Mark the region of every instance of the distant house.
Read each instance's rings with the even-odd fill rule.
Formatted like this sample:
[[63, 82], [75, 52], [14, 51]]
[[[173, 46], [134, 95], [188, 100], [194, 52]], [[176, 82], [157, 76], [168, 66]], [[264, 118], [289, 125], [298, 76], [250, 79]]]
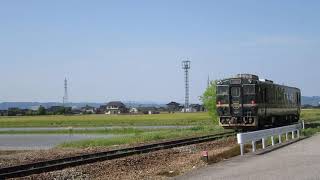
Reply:
[[205, 111], [205, 109], [203, 105], [197, 104], [191, 104], [190, 107], [192, 110], [192, 112], [198, 112]]
[[75, 115], [79, 115], [83, 113], [81, 109], [77, 108], [72, 108], [71, 113], [71, 114]]
[[105, 114], [106, 110], [106, 105], [100, 105], [100, 107], [96, 108], [96, 114]]
[[72, 107], [56, 106], [52, 106], [47, 109], [47, 114], [70, 114], [72, 111]]
[[129, 112], [132, 114], [137, 114], [139, 112], [138, 109], [133, 107], [134, 108], [130, 108]]
[[159, 108], [153, 107], [140, 107], [139, 110], [141, 112], [144, 114], [150, 114], [148, 115], [155, 114], [160, 114], [159, 110], [157, 109]]
[[117, 101], [113, 101], [108, 103], [107, 102], [106, 107], [105, 114], [118, 114], [127, 113], [128, 111], [128, 110], [125, 105], [126, 104], [121, 103], [123, 102]]
[[8, 116], [8, 111], [6, 110], [0, 110], [0, 116]]
[[149, 115], [154, 114], [160, 114], [160, 112], [158, 111], [153, 110], [149, 110], [148, 113]]
[[171, 102], [167, 104], [167, 106], [169, 113], [172, 113], [176, 111], [179, 111], [181, 108], [180, 104], [176, 102]]
[[96, 112], [96, 108], [88, 105], [86, 105], [86, 106], [81, 108], [81, 112], [85, 114], [94, 114]]

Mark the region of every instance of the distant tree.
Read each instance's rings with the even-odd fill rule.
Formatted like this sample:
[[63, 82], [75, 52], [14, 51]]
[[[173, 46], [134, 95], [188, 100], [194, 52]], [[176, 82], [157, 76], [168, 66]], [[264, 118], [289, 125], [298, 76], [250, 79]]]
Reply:
[[209, 85], [203, 94], [200, 98], [205, 108], [209, 113], [209, 115], [213, 118], [213, 122], [216, 123], [218, 123], [218, 121], [216, 117], [216, 81], [211, 81]]
[[38, 115], [46, 115], [46, 109], [42, 106], [41, 105], [38, 109]]
[[8, 111], [8, 116], [15, 116], [19, 114], [21, 110], [18, 108], [9, 108]]
[[58, 114], [65, 114], [65, 108], [64, 107], [60, 107], [58, 110]]
[[64, 114], [72, 114], [72, 107], [64, 107]]
[[57, 108], [53, 111], [54, 116], [55, 115], [60, 115], [65, 114], [65, 107], [61, 106]]
[[25, 115], [30, 116], [34, 115], [33, 110], [29, 109], [26, 113]]

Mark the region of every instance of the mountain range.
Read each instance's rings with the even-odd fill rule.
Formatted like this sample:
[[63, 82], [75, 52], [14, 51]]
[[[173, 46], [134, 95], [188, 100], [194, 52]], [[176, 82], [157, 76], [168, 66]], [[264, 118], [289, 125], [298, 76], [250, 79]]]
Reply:
[[[26, 109], [30, 109], [37, 110], [40, 105], [46, 108], [48, 108], [52, 106], [62, 106], [63, 104], [59, 102], [3, 102], [1, 103], [0, 104], [0, 110], [7, 110], [8, 108], [17, 107], [15, 108]], [[128, 107], [163, 107], [166, 105], [164, 104], [152, 102], [138, 102], [129, 101], [123, 103]], [[83, 107], [87, 105], [89, 106], [96, 107], [96, 108], [106, 104], [107, 103], [99, 103], [85, 102], [81, 102], [79, 103], [69, 103], [66, 105], [72, 107], [76, 108], [80, 108]]]
[[302, 96], [302, 105], [309, 105], [316, 106], [320, 105], [320, 96], [312, 96], [310, 97], [306, 96]]
[[[56, 102], [3, 102], [1, 103], [0, 104], [0, 110], [7, 110], [8, 108], [15, 107], [22, 109], [37, 109], [40, 105], [46, 108], [48, 108], [52, 106], [62, 106], [62, 103]], [[128, 107], [163, 107], [166, 105], [163, 103], [159, 103], [150, 101], [151, 102], [149, 102], [128, 101], [123, 103]], [[309, 105], [316, 106], [320, 105], [320, 96], [302, 96], [302, 105]], [[102, 105], [105, 105], [107, 103], [97, 103], [82, 102], [78, 103], [68, 103], [68, 106], [79, 108], [83, 107], [87, 105], [94, 107], [98, 107]]]

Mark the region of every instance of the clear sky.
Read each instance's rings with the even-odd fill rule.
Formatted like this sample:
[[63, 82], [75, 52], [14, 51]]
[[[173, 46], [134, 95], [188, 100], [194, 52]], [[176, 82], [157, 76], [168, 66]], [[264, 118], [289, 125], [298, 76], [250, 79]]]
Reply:
[[57, 0], [53, 1], [11, 0], [1, 0], [0, 5], [0, 75], [1, 79], [0, 94], [0, 101], [61, 101], [63, 94], [63, 81], [66, 76], [69, 81], [69, 90], [70, 102], [105, 102], [110, 100], [166, 102], [172, 100], [183, 102], [184, 94], [183, 72], [181, 68], [181, 61], [188, 57], [192, 62], [190, 76], [190, 94], [192, 102], [196, 102], [206, 87], [208, 74], [212, 80], [228, 77], [238, 73], [256, 73], [262, 78], [271, 79], [278, 83], [300, 87], [304, 96], [320, 95], [319, 71], [320, 63], [320, 1], [286, 0], [261, 1], [255, 0], [249, 1], [179, 0], [111, 1]]

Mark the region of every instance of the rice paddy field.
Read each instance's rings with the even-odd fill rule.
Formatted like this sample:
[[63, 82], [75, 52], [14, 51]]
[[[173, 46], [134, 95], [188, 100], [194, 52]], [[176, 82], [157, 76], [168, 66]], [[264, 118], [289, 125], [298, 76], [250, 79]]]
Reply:
[[87, 115], [65, 116], [61, 115], [49, 116], [36, 116], [4, 117], [0, 117], [0, 127], [4, 128], [5, 127], [90, 127], [113, 126], [198, 126], [209, 125], [213, 124], [212, 118], [205, 111], [200, 113], [183, 113], [165, 114], [143, 115]]
[[[156, 141], [167, 139], [172, 139], [188, 137], [222, 132], [225, 130], [213, 123], [213, 119], [205, 111], [200, 113], [182, 113], [166, 114], [144, 115], [92, 115], [70, 116], [32, 116], [10, 117], [0, 117], [0, 127], [5, 128], [62, 128], [60, 127], [67, 128], [63, 130], [47, 131], [43, 130], [29, 131], [2, 131], [0, 134], [65, 134], [69, 133], [76, 134], [111, 134], [124, 135], [120, 137], [110, 138], [102, 138], [83, 140], [72, 142], [68, 142], [58, 146], [61, 147], [72, 147], [81, 148], [103, 146], [108, 146], [126, 144], [132, 144]], [[72, 128], [85, 128], [88, 127], [115, 127], [111, 129], [88, 130], [84, 129], [78, 130], [72, 130]], [[175, 128], [167, 128], [166, 130], [166, 126], [178, 126]], [[152, 127], [161, 127], [159, 126], [165, 127], [160, 129]], [[145, 127], [148, 126], [152, 128], [138, 128], [140, 127]]]
[[[76, 130], [71, 132], [71, 130], [47, 131], [32, 132], [41, 134], [48, 133], [64, 133], [87, 134], [91, 133], [96, 134], [123, 134], [124, 136], [106, 139], [107, 138], [90, 139], [64, 143], [58, 146], [61, 148], [82, 148], [104, 146], [109, 146], [125, 144], [133, 144], [180, 138], [224, 132], [225, 130], [214, 123], [214, 119], [205, 112], [200, 113], [183, 113], [167, 114], [145, 115], [117, 115], [113, 116], [103, 115], [92, 115], [70, 116], [32, 116], [10, 117], [0, 117], [0, 127], [4, 128], [23, 127], [64, 127], [68, 128], [73, 127], [103, 127], [116, 126], [116, 129], [94, 130]], [[316, 125], [318, 120], [320, 123], [320, 109], [307, 109], [302, 111], [301, 119], [305, 120], [307, 122], [311, 122]], [[188, 126], [190, 127], [179, 129], [141, 129], [129, 128], [132, 127], [137, 127], [139, 126]], [[320, 126], [315, 126], [314, 126], [304, 131], [304, 135], [311, 135], [320, 131]], [[2, 134], [29, 133], [29, 132], [15, 132], [10, 131], [6, 132], [2, 132]]]
[[301, 113], [301, 119], [306, 121], [307, 122], [311, 122], [320, 121], [320, 109], [303, 109]]
[[[214, 124], [213, 118], [209, 116], [207, 112], [201, 112], [199, 113], [183, 113], [165, 114], [143, 115], [85, 115], [65, 116], [61, 115], [45, 116], [21, 116], [9, 117], [5, 116], [0, 118], [0, 128], [21, 127], [92, 127], [115, 126], [124, 126], [128, 127], [133, 126], [211, 126]], [[303, 109], [301, 115], [301, 119], [309, 122], [316, 121], [320, 121], [320, 109]]]

